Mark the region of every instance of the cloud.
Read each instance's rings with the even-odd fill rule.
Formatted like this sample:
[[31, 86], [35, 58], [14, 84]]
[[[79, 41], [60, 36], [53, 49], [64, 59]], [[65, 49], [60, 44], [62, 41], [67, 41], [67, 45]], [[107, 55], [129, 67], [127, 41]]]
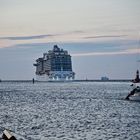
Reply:
[[42, 39], [48, 37], [61, 36], [73, 34], [77, 34], [84, 33], [84, 31], [80, 30], [77, 30], [73, 31], [67, 32], [55, 34], [48, 34], [38, 35], [24, 36], [12, 36], [4, 37], [0, 37], [0, 40], [29, 40], [38, 39]]
[[83, 37], [83, 39], [87, 39], [98, 38], [118, 38], [128, 36], [126, 35], [100, 35], [98, 36], [91, 36]]
[[5, 39], [8, 40], [27, 40], [38, 39], [42, 39], [48, 37], [56, 36], [56, 34], [43, 34], [45, 35], [41, 35], [27, 36], [20, 36], [6, 37], [0, 37], [1, 40]]
[[76, 33], [74, 34], [86, 33], [88, 31], [79, 30], [75, 30], [67, 33], [67, 34]]
[[97, 56], [110, 55], [123, 55], [132, 54], [136, 54], [140, 53], [140, 49], [129, 49], [120, 51], [104, 52], [96, 52], [82, 53], [70, 54], [75, 57], [89, 56]]
[[38, 47], [43, 46], [41, 47], [46, 46], [50, 43], [24, 43], [22, 44], [17, 44], [13, 46], [16, 47]]
[[3, 48], [8, 47], [13, 45], [10, 40], [6, 41], [4, 40], [0, 40], [0, 49]]

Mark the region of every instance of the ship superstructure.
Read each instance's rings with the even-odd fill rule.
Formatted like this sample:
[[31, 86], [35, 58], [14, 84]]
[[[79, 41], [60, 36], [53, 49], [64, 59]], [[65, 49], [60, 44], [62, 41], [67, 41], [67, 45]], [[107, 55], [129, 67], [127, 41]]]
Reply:
[[61, 49], [56, 45], [54, 45], [53, 50], [49, 50], [48, 52], [43, 54], [43, 57], [39, 58], [36, 60], [36, 64], [33, 65], [36, 66], [36, 77], [38, 81], [65, 81], [74, 80], [75, 76], [75, 74], [72, 70], [72, 63], [70, 54], [65, 50]]

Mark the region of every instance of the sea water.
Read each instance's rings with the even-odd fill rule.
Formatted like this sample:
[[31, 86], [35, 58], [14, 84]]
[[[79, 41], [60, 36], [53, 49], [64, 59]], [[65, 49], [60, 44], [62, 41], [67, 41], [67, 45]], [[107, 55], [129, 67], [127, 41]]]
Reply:
[[18, 140], [140, 140], [140, 101], [128, 101], [123, 99], [127, 96], [131, 89], [130, 87], [130, 83], [124, 82], [79, 82], [57, 83], [43, 83], [37, 82], [33, 84], [29, 82], [1, 82], [0, 85], [0, 138], [4, 129], [8, 129], [16, 136]]

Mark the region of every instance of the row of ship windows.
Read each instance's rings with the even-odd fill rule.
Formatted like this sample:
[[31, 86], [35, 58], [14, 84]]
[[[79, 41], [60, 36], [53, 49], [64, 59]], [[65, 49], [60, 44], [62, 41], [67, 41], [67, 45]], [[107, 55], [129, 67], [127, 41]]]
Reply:
[[71, 63], [71, 61], [53, 61], [50, 63]]
[[51, 65], [47, 63], [42, 63], [38, 64], [38, 68], [40, 66], [45, 66], [58, 65], [71, 65], [71, 63], [69, 62], [54, 62], [52, 63], [51, 64]]
[[54, 63], [50, 64], [52, 65], [71, 65], [71, 63], [67, 62], [56, 62]]
[[60, 67], [67, 68], [71, 68], [71, 65], [57, 65], [53, 66], [50, 67], [54, 68], [62, 68]]
[[[61, 65], [62, 64], [67, 65], [71, 65], [71, 61], [55, 61], [50, 64], [55, 65]], [[50, 63], [41, 63], [37, 65], [48, 65], [49, 67]]]
[[57, 59], [71, 59], [71, 56], [60, 56], [58, 55], [56, 56], [57, 55], [53, 56], [44, 57], [44, 59], [48, 60]]
[[[62, 69], [52, 69], [52, 71], [61, 71]], [[63, 69], [64, 72], [65, 71], [72, 71], [72, 69]]]
[[54, 69], [52, 68], [57, 69], [62, 69], [60, 68], [67, 69], [71, 69], [73, 67], [71, 66], [53, 66], [51, 67], [38, 67], [37, 70], [48, 69], [52, 69], [50, 68]]
[[45, 66], [39, 68], [42, 68], [47, 69], [48, 67], [48, 69], [52, 67], [65, 67], [68, 68], [73, 66], [71, 65], [69, 65], [65, 64], [67, 65], [62, 64], [64, 65], [60, 64], [58, 65], [53, 65], [49, 66], [43, 65]]

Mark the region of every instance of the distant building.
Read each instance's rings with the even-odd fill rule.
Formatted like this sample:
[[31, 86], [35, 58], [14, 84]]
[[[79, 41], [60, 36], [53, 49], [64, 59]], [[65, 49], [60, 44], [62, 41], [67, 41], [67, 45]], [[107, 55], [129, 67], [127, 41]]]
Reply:
[[73, 80], [75, 78], [75, 74], [72, 70], [72, 66], [71, 57], [66, 50], [61, 49], [56, 45], [54, 45], [53, 50], [49, 50], [48, 52], [43, 54], [43, 57], [39, 58], [36, 60], [36, 64], [33, 65], [36, 66], [36, 76], [38, 81], [60, 81]]
[[102, 79], [100, 80], [104, 81], [108, 81], [109, 79], [109, 78], [105, 76], [100, 78]]

